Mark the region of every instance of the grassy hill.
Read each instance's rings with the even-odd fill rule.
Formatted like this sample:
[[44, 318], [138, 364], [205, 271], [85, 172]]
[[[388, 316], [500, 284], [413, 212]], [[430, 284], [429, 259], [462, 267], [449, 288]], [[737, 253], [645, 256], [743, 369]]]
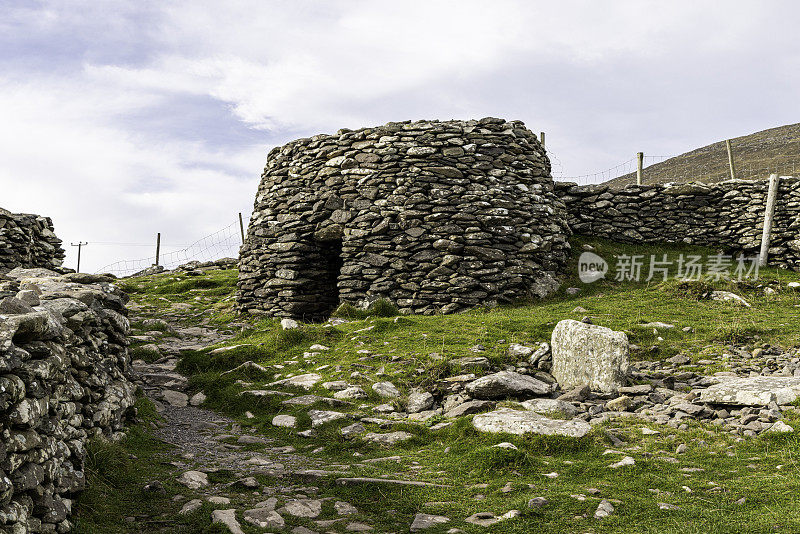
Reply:
[[[751, 308], [697, 298], [673, 282], [653, 283], [603, 280], [583, 286], [573, 274], [565, 283], [582, 288], [576, 296], [563, 290], [546, 300], [454, 315], [385, 317], [353, 315], [346, 324], [301, 324], [299, 329], [283, 331], [277, 320], [236, 316], [233, 311], [236, 271], [216, 271], [193, 277], [173, 272], [124, 281], [139, 314], [156, 320], [180, 313], [186, 326], [212, 325], [237, 331], [222, 353], [213, 347], [181, 351], [177, 369], [188, 377], [191, 395], [201, 390], [207, 397], [204, 406], [234, 419], [238, 427], [271, 441], [245, 446], [258, 455], [275, 445], [289, 445], [294, 453], [312, 457], [322, 471], [332, 465], [355, 476], [410, 479], [440, 486], [393, 489], [377, 485], [343, 487], [323, 471], [312, 481], [290, 471], [280, 477], [256, 475], [259, 482], [280, 498], [311, 489], [325, 503], [318, 521], [288, 517], [283, 532], [345, 532], [345, 521], [334, 509], [333, 502], [346, 501], [359, 510], [351, 518], [373, 526], [372, 532], [406, 531], [417, 512], [446, 515], [451, 521], [425, 532], [442, 533], [454, 527], [470, 533], [704, 533], [800, 531], [797, 503], [800, 411], [786, 411], [785, 421], [798, 430], [784, 434], [767, 433], [745, 439], [711, 423], [691, 420], [677, 428], [624, 417], [601, 424], [578, 441], [554, 436], [483, 434], [471, 427], [469, 416], [440, 429], [441, 415], [426, 421], [382, 421], [372, 413], [383, 400], [368, 385], [379, 376], [407, 392], [443, 383], [448, 376], [489, 371], [457, 363], [477, 346], [495, 369], [519, 364], [507, 351], [510, 342], [530, 344], [546, 340], [559, 319], [589, 317], [596, 323], [626, 332], [635, 347], [632, 356], [636, 366], [684, 354], [692, 361], [673, 372], [710, 374], [732, 368], [726, 354], [739, 347], [755, 354], [773, 347], [798, 347], [800, 336], [796, 327], [800, 297], [787, 283], [800, 280], [798, 273], [767, 268], [756, 283], [713, 282], [713, 288], [734, 290], [752, 304]], [[96, 443], [89, 449], [89, 490], [76, 500], [77, 533], [128, 532], [226, 532], [209, 522], [213, 507], [244, 509], [267, 496], [237, 487], [231, 475], [216, 470], [212, 492], [226, 492], [232, 504], [205, 503], [195, 512], [181, 515], [177, 512], [189, 498], [207, 498], [174, 482], [186, 458], [152, 437], [152, 427], [162, 424], [144, 401], [140, 401], [140, 424], [119, 444]], [[288, 405], [278, 397], [245, 397], [243, 390], [263, 389], [286, 373], [319, 373], [324, 381], [344, 380], [362, 385], [368, 396], [341, 409], [348, 417], [317, 428], [312, 436], [301, 436], [297, 431], [311, 428], [309, 408], [331, 409], [324, 401], [311, 406]], [[588, 245], [608, 260], [631, 254], [697, 254], [705, 258], [714, 252], [696, 247], [656, 246], [637, 247], [575, 237], [572, 243], [576, 251]], [[412, 438], [388, 448], [342, 436], [341, 429], [359, 419], [369, 432], [404, 431]], [[481, 511], [501, 514], [513, 509], [523, 513], [490, 528], [465, 523], [464, 518]], [[296, 416], [298, 429], [280, 428], [271, 423], [276, 414]], [[593, 516], [604, 497], [614, 504], [615, 512], [603, 520]], [[608, 467], [624, 453], [637, 462], [625, 470]], [[232, 370], [247, 360], [263, 365], [264, 371]], [[140, 339], [131, 347], [135, 358], [150, 358]], [[296, 394], [314, 393], [320, 402], [330, 393], [319, 385]], [[220, 446], [239, 449], [235, 436], [222, 434]], [[162, 480], [164, 491], [143, 491], [146, 482]], [[134, 332], [141, 335], [153, 327], [133, 320]], [[655, 330], [650, 321], [666, 321], [676, 328]], [[534, 497], [545, 497], [548, 503], [540, 508], [527, 504]], [[242, 525], [247, 534], [264, 531], [249, 524]], [[170, 336], [150, 331], [158, 344]], [[329, 349], [308, 352], [318, 342]], [[577, 257], [569, 270], [577, 274]]]
[[[732, 139], [736, 177], [742, 179], [764, 179], [771, 173], [777, 173], [781, 175], [796, 175], [800, 170], [800, 123], [768, 129]], [[707, 183], [716, 183], [730, 178], [726, 146], [723, 140], [646, 167], [643, 176], [643, 184], [700, 181]], [[636, 182], [635, 172], [611, 180], [607, 183], [616, 189]]]

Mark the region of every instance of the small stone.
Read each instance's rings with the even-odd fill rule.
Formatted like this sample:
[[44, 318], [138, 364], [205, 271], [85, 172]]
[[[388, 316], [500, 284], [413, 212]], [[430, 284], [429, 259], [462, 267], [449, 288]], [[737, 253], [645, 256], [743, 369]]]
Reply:
[[288, 330], [300, 328], [298, 322], [292, 319], [288, 318], [285, 318], [281, 320], [281, 328], [284, 330]]
[[202, 499], [194, 499], [189, 501], [184, 504], [179, 512], [180, 515], [188, 515], [202, 507]]
[[430, 409], [434, 404], [434, 398], [432, 394], [428, 392], [413, 392], [408, 395], [407, 410], [408, 413], [419, 413]]
[[281, 512], [297, 517], [306, 518], [316, 518], [321, 513], [322, 505], [322, 501], [314, 499], [294, 499], [286, 502], [284, 506], [281, 508]]
[[162, 399], [166, 402], [171, 406], [176, 407], [186, 407], [189, 401], [189, 397], [184, 393], [172, 390], [166, 389], [162, 391]]
[[341, 434], [346, 440], [357, 435], [364, 433], [366, 430], [363, 424], [357, 422], [350, 425], [344, 427], [339, 430]]
[[207, 474], [199, 471], [186, 471], [176, 480], [180, 483], [191, 489], [198, 489], [207, 486], [209, 483]]
[[283, 528], [285, 524], [284, 520], [273, 508], [267, 507], [258, 507], [243, 512], [244, 520], [249, 523], [261, 528]]
[[533, 509], [539, 509], [547, 505], [550, 502], [544, 497], [539, 496], [533, 498], [528, 501], [528, 508]]
[[412, 439], [415, 435], [402, 431], [392, 432], [383, 434], [379, 433], [369, 433], [364, 436], [364, 440], [373, 443], [385, 446], [392, 446], [402, 441]]
[[272, 420], [272, 424], [273, 426], [289, 428], [296, 428], [297, 424], [297, 420], [296, 417], [289, 415], [275, 415]]
[[350, 504], [346, 502], [342, 501], [336, 501], [334, 504], [334, 508], [338, 515], [348, 515], [357, 514], [358, 512], [357, 508]]
[[410, 532], [416, 532], [432, 528], [450, 521], [449, 517], [427, 514], [421, 513], [417, 513], [410, 527]]
[[199, 392], [194, 395], [191, 398], [189, 402], [192, 406], [200, 406], [207, 399], [206, 395], [202, 392]]
[[625, 456], [623, 459], [618, 462], [609, 465], [609, 467], [615, 469], [623, 467], [635, 465], [635, 459], [629, 456]]
[[232, 534], [245, 534], [235, 517], [236, 511], [235, 509], [229, 509], [227, 510], [214, 510], [212, 513], [212, 524], [221, 524], [228, 528]]
[[334, 398], [342, 400], [353, 400], [366, 399], [368, 396], [366, 392], [359, 386], [351, 386], [334, 393]]
[[607, 500], [603, 499], [598, 506], [597, 510], [595, 512], [594, 517], [597, 519], [602, 519], [608, 516], [613, 513], [615, 509], [611, 503]]
[[372, 389], [382, 397], [387, 398], [396, 398], [400, 396], [400, 391], [390, 382], [379, 382], [372, 385]]

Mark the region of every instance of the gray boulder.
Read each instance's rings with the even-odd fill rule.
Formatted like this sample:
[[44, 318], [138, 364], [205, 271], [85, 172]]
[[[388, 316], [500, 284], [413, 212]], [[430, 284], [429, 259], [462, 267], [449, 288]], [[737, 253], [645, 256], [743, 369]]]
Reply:
[[553, 364], [551, 372], [563, 389], [587, 385], [594, 391], [613, 392], [624, 386], [629, 366], [629, 345], [627, 337], [623, 332], [617, 332], [605, 327], [568, 319], [560, 321], [556, 326], [551, 336], [551, 347]]
[[760, 376], [748, 378], [735, 378], [724, 380], [701, 391], [700, 400], [704, 403], [734, 405], [759, 406], [768, 406], [773, 399], [780, 405], [790, 404], [800, 396], [800, 377], [770, 377]]
[[553, 386], [529, 376], [511, 371], [503, 371], [485, 376], [467, 384], [466, 390], [469, 395], [477, 399], [495, 399], [499, 398], [550, 394]]
[[586, 422], [579, 419], [569, 420], [563, 420], [551, 419], [531, 411], [522, 411], [505, 408], [500, 408], [492, 412], [476, 415], [473, 419], [472, 424], [478, 431], [496, 433], [507, 433], [519, 435], [530, 433], [545, 435], [558, 435], [572, 437], [582, 437], [591, 430], [591, 426]]

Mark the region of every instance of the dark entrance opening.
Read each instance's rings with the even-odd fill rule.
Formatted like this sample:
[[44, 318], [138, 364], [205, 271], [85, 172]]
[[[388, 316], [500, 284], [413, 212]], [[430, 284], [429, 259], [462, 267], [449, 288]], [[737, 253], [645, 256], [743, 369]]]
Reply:
[[329, 241], [318, 242], [320, 257], [320, 267], [321, 274], [318, 284], [318, 293], [319, 297], [318, 312], [318, 316], [313, 320], [325, 320], [329, 318], [331, 314], [339, 305], [339, 295], [338, 280], [343, 263], [342, 252], [342, 240], [333, 240]]

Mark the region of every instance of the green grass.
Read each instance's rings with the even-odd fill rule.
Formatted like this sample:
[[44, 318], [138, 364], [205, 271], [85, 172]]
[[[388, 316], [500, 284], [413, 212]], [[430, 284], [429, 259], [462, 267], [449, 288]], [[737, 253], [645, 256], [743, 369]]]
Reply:
[[[723, 281], [637, 283], [610, 279], [584, 286], [572, 273], [557, 294], [545, 300], [445, 316], [394, 316], [393, 307], [381, 303], [366, 311], [343, 305], [336, 314], [352, 321], [335, 327], [305, 323], [295, 330], [283, 331], [277, 321], [233, 316], [231, 297], [235, 287], [235, 271], [215, 271], [196, 278], [166, 274], [124, 282], [145, 315], [156, 317], [179, 310], [190, 324], [196, 318], [223, 326], [235, 320], [247, 327], [224, 345], [242, 346], [213, 356], [206, 351], [185, 351], [177, 368], [190, 377], [190, 389], [207, 393], [206, 405], [239, 419], [239, 424], [307, 452], [322, 447], [317, 456], [320, 465], [354, 464], [352, 475], [417, 479], [453, 487], [396, 489], [380, 485], [342, 488], [329, 479], [320, 480], [321, 495], [351, 502], [362, 512], [353, 519], [371, 523], [377, 532], [406, 530], [417, 511], [451, 516], [452, 521], [433, 533], [456, 527], [468, 532], [601, 532], [605, 533], [686, 532], [706, 533], [800, 531], [800, 514], [795, 497], [800, 489], [800, 433], [766, 435], [741, 441], [711, 425], [691, 423], [685, 431], [628, 420], [607, 423], [580, 439], [479, 434], [466, 417], [438, 431], [431, 430], [432, 423], [400, 423], [389, 429], [367, 424], [367, 431], [405, 430], [415, 437], [390, 449], [342, 437], [338, 430], [354, 420], [342, 420], [321, 426], [312, 440], [270, 424], [276, 413], [298, 416], [299, 430], [311, 428], [307, 407], [284, 406], [282, 397], [242, 398], [241, 391], [260, 388], [287, 375], [314, 372], [327, 379], [361, 385], [370, 397], [338, 410], [357, 416], [374, 415], [370, 407], [383, 402], [369, 387], [376, 380], [389, 380], [406, 393], [415, 387], [436, 388], [443, 377], [466, 372], [485, 373], [478, 369], [463, 369], [453, 360], [476, 355], [470, 348], [480, 344], [487, 350], [479, 352], [497, 366], [517, 364], [507, 353], [508, 344], [548, 341], [554, 325], [562, 319], [589, 317], [593, 323], [624, 331], [637, 347], [633, 360], [664, 359], [681, 352], [697, 360], [716, 360], [712, 366], [696, 366], [700, 372], [726, 370], [720, 356], [732, 342], [752, 348], [768, 345], [800, 347], [799, 315], [800, 295], [787, 288], [786, 282], [800, 280], [798, 273], [764, 268], [759, 281], [742, 283]], [[622, 255], [698, 254], [705, 257], [716, 252], [696, 247], [662, 246], [637, 247], [575, 237], [571, 242], [576, 251], [589, 244], [613, 266]], [[463, 518], [483, 510], [500, 515], [511, 509], [521, 509], [524, 515], [487, 529], [463, 523]], [[708, 293], [716, 289], [736, 292], [753, 305], [749, 308], [707, 299]], [[613, 516], [599, 521], [592, 517], [601, 498], [618, 499]], [[623, 455], [602, 453], [615, 448], [635, 458], [637, 465], [617, 470], [607, 467]], [[268, 372], [222, 373], [250, 359], [266, 367]], [[550, 503], [540, 510], [528, 510], [525, 503], [534, 496], [545, 496]], [[657, 321], [675, 324], [675, 329], [642, 328], [642, 324]], [[363, 463], [387, 455], [401, 455], [401, 462]], [[306, 354], [313, 343], [331, 348], [316, 355]], [[614, 448], [606, 435], [608, 430], [626, 442]], [[800, 417], [793, 411], [785, 421], [800, 430]], [[491, 447], [503, 441], [514, 443], [518, 450]], [[686, 455], [673, 453], [680, 442], [689, 446]], [[658, 502], [678, 506], [679, 510], [659, 510]], [[330, 396], [319, 384], [308, 393]], [[778, 290], [777, 295], [764, 295], [765, 284]], [[643, 425], [662, 433], [643, 436]], [[566, 287], [580, 287], [578, 295], [566, 295]], [[577, 273], [577, 259], [573, 259], [568, 272]], [[553, 480], [542, 475], [552, 471], [560, 474]], [[685, 467], [699, 467], [705, 471], [681, 471]], [[662, 460], [663, 456], [679, 459], [677, 464]], [[499, 491], [511, 481], [511, 493]], [[323, 404], [310, 408], [331, 409]], [[207, 519], [208, 509], [198, 513]]]

